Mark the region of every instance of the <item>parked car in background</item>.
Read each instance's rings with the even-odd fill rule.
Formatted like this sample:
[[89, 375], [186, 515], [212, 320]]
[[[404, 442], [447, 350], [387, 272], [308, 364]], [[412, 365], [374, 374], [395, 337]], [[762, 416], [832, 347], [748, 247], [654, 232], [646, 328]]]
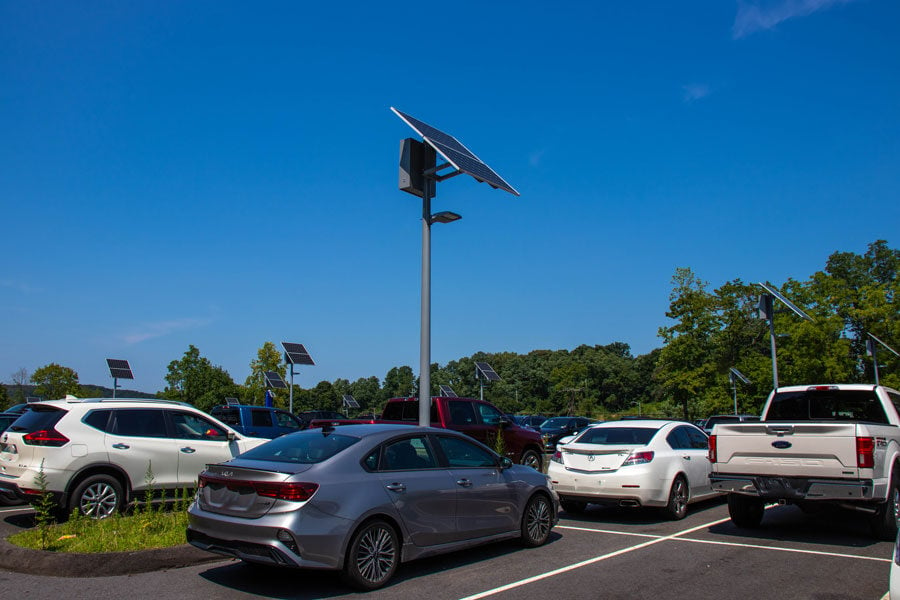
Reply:
[[[540, 435], [532, 429], [518, 426], [496, 407], [489, 402], [473, 398], [449, 397], [432, 397], [430, 412], [430, 423], [432, 427], [446, 428], [464, 433], [490, 447], [498, 448], [498, 436], [502, 445], [505, 456], [516, 462], [541, 470], [543, 465], [542, 441]], [[315, 420], [311, 422], [310, 427], [381, 423], [419, 425], [419, 400], [415, 397], [389, 399], [380, 418], [375, 420], [339, 419]]]
[[0, 434], [4, 431], [16, 420], [22, 415], [18, 413], [0, 413]]
[[309, 430], [276, 439], [227, 462], [211, 465], [200, 475], [200, 490], [189, 510], [188, 541], [197, 548], [264, 565], [341, 570], [344, 581], [359, 590], [373, 590], [387, 583], [402, 562], [506, 539], [519, 539], [527, 548], [544, 544], [557, 520], [557, 501], [545, 474], [512, 462], [465, 435], [445, 429], [386, 424], [368, 424]]
[[306, 424], [289, 412], [272, 407], [245, 405], [222, 405], [211, 408], [210, 414], [231, 427], [238, 432], [248, 436], [266, 438], [270, 439], [286, 434], [295, 432], [305, 428]]
[[557, 443], [561, 438], [574, 435], [582, 430], [591, 424], [591, 420], [585, 417], [564, 416], [548, 418], [543, 422], [538, 430], [541, 436], [545, 452], [551, 452], [555, 451]]
[[725, 415], [714, 415], [707, 418], [702, 427], [708, 436], [716, 424], [726, 423], [756, 422], [760, 421], [760, 415], [742, 414], [727, 414]]
[[301, 412], [297, 415], [303, 424], [303, 428], [309, 427], [310, 423], [315, 420], [345, 420], [347, 417], [339, 412], [327, 410], [313, 410], [311, 411], [305, 411]]
[[513, 415], [513, 420], [520, 426], [536, 430], [540, 428], [541, 424], [547, 420], [547, 417], [540, 415]]
[[694, 425], [683, 422], [650, 419], [607, 422], [590, 426], [568, 443], [559, 446], [551, 459], [548, 470], [552, 485], [559, 495], [561, 507], [568, 512], [581, 512], [590, 503], [634, 507], [661, 507], [673, 520], [686, 517], [688, 504], [715, 495], [709, 483], [710, 464], [707, 458], [708, 445], [705, 433]]
[[[16, 495], [13, 491], [9, 490], [0, 489], [0, 506], [7, 506], [19, 504], [25, 502]], [[2, 413], [0, 416], [0, 434], [4, 431], [21, 416], [21, 413]]]
[[173, 401], [124, 399], [72, 399], [29, 403], [29, 410], [0, 435], [0, 489], [13, 493], [19, 499], [32, 499], [42, 493], [38, 478], [41, 472], [46, 479], [46, 490], [53, 494], [61, 511], [66, 515], [76, 508], [84, 515], [94, 518], [107, 518], [151, 486], [158, 491], [169, 492], [196, 487], [197, 477], [207, 464], [225, 460], [267, 441], [242, 435], [193, 406]]

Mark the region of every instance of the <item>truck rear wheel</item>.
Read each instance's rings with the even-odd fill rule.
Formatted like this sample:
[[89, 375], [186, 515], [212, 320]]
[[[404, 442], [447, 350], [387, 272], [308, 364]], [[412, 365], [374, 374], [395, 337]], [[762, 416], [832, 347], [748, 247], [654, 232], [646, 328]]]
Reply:
[[878, 505], [875, 512], [871, 518], [870, 525], [872, 533], [878, 539], [889, 541], [893, 541], [897, 535], [898, 527], [898, 520], [900, 520], [900, 484], [896, 475], [892, 473], [887, 500], [883, 503]]
[[732, 522], [738, 527], [751, 529], [759, 527], [763, 518], [764, 508], [764, 501], [759, 498], [741, 495], [732, 493], [727, 496], [729, 515]]

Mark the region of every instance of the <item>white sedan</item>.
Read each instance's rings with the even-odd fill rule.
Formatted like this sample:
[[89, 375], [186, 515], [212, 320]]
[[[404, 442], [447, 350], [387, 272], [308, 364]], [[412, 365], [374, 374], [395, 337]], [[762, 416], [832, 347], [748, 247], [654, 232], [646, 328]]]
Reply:
[[552, 485], [558, 494], [562, 508], [568, 512], [580, 512], [590, 503], [635, 507], [662, 507], [672, 519], [685, 518], [688, 503], [716, 495], [709, 483], [708, 437], [702, 430], [689, 423], [664, 420], [626, 420], [592, 425], [570, 441], [558, 447], [549, 464], [548, 471]]

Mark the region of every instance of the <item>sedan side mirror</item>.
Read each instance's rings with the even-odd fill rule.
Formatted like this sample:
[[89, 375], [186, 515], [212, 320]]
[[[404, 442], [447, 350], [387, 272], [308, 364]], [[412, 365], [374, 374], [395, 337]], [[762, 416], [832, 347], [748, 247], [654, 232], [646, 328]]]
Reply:
[[502, 457], [500, 461], [500, 468], [503, 470], [511, 468], [514, 464], [510, 458], [506, 457]]

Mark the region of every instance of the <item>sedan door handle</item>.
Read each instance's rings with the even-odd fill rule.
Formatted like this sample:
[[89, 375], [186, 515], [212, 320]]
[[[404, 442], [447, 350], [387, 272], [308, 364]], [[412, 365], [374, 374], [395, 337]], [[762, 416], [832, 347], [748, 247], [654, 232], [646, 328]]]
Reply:
[[395, 482], [387, 485], [386, 486], [387, 489], [394, 492], [405, 492], [406, 488], [405, 484]]
[[684, 456], [682, 457], [686, 460], [691, 460], [691, 456]]
[[122, 450], [126, 450], [130, 448], [130, 446], [123, 443], [117, 443], [112, 445], [113, 448]]
[[462, 487], [469, 488], [473, 485], [471, 481], [467, 479], [463, 478], [464, 479], [460, 479], [455, 483], [460, 486]]
[[193, 448], [189, 447], [184, 447], [179, 450], [184, 453], [191, 454], [196, 452], [197, 451]]

